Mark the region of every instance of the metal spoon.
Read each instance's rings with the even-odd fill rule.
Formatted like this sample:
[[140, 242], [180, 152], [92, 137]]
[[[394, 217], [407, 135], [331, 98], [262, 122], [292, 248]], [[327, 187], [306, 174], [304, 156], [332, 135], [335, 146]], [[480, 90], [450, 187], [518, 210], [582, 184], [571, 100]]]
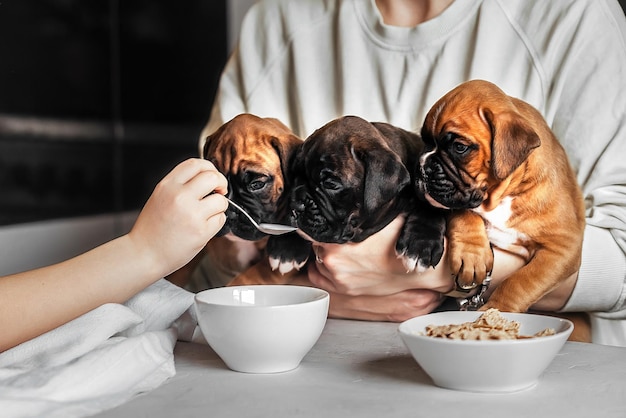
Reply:
[[240, 206], [228, 198], [226, 198], [231, 205], [237, 209], [247, 217], [254, 227], [260, 231], [269, 235], [280, 235], [295, 231], [299, 228], [290, 226], [285, 225], [266, 223], [258, 223]]

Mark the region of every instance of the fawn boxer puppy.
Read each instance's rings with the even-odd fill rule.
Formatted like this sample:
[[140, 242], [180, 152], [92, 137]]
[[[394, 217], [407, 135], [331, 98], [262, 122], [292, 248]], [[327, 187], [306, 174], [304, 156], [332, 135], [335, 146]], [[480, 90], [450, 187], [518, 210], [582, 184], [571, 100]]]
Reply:
[[[290, 129], [276, 119], [259, 117], [251, 114], [240, 114], [224, 124], [204, 139], [203, 157], [213, 163], [218, 170], [228, 179], [229, 187], [228, 197], [240, 205], [259, 223], [286, 223], [289, 218], [287, 191], [289, 179], [287, 175], [289, 160], [302, 142]], [[256, 229], [242, 213], [230, 206], [226, 213], [227, 219], [223, 228], [205, 249], [215, 255], [219, 264], [218, 269], [233, 275], [238, 274], [263, 258], [267, 236]], [[196, 266], [187, 266], [182, 269], [187, 273]], [[180, 284], [185, 279], [177, 278], [171, 280]], [[194, 264], [198, 263], [202, 254], [194, 260]]]
[[[270, 118], [262, 118], [249, 114], [240, 114], [220, 127], [217, 131], [207, 137], [204, 144], [203, 157], [213, 163], [218, 170], [228, 179], [229, 187], [228, 197], [240, 205], [259, 223], [282, 223], [288, 218], [287, 199], [283, 198], [288, 182], [288, 166], [291, 155], [295, 152], [302, 141], [278, 120]], [[245, 240], [258, 240], [266, 236], [257, 230], [241, 212], [231, 207], [226, 211], [227, 219], [225, 226], [218, 235], [232, 234]]]
[[459, 287], [465, 289], [480, 284], [493, 267], [493, 254], [489, 243], [524, 258], [527, 264], [504, 281], [495, 289], [482, 309], [496, 308], [502, 311], [524, 312], [562, 281], [577, 271], [580, 265], [585, 218], [583, 197], [565, 152], [539, 112], [527, 103], [507, 95], [494, 84], [479, 79], [460, 85], [442, 97], [427, 114], [421, 133], [425, 146], [416, 175], [416, 187], [434, 206], [452, 210], [448, 223], [449, 261]]

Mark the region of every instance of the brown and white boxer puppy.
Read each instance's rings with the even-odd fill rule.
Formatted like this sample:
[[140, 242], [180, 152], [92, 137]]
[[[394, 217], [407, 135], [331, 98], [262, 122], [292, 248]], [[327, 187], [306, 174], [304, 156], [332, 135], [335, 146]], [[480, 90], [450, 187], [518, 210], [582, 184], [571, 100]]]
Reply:
[[[231, 119], [205, 138], [203, 149], [203, 157], [213, 163], [217, 169], [228, 179], [229, 187], [228, 197], [244, 208], [258, 223], [287, 223], [289, 219], [288, 196], [289, 179], [287, 175], [289, 160], [303, 141], [279, 120], [272, 118], [264, 118], [245, 113]], [[224, 226], [207, 247], [207, 251], [219, 251], [220, 268], [233, 274], [243, 271], [261, 259], [268, 237], [256, 229], [242, 213], [230, 206], [226, 213], [227, 220]], [[196, 266], [187, 266], [182, 269], [188, 274]], [[184, 278], [171, 278], [173, 282], [184, 283]], [[202, 253], [193, 261], [197, 266]]]
[[585, 211], [583, 197], [567, 155], [540, 113], [529, 104], [507, 95], [494, 84], [479, 79], [460, 85], [442, 97], [427, 114], [421, 133], [425, 146], [416, 175], [416, 187], [435, 206], [452, 210], [448, 225], [449, 261], [459, 287], [470, 288], [482, 282], [493, 266], [493, 254], [489, 243], [524, 258], [528, 263], [497, 286], [482, 309], [496, 308], [502, 311], [525, 312], [537, 301], [578, 270], [581, 260], [583, 232], [585, 227]]
[[[202, 156], [213, 163], [217, 169], [228, 179], [229, 187], [228, 197], [240, 205], [259, 223], [278, 223], [285, 222], [289, 215], [287, 206], [288, 200], [284, 198], [289, 179], [287, 175], [289, 160], [302, 142], [289, 128], [276, 119], [259, 117], [251, 114], [240, 114], [223, 125], [206, 138]], [[257, 230], [241, 212], [231, 207], [226, 211], [227, 221], [219, 235], [230, 233], [245, 240], [260, 240], [266, 235]]]
[[418, 135], [385, 123], [372, 123], [355, 116], [345, 116], [332, 121], [317, 130], [304, 141], [295, 155], [291, 164], [292, 188], [291, 194], [292, 224], [297, 225], [302, 232], [314, 241], [325, 243], [337, 243], [360, 242], [382, 229], [400, 214], [406, 214], [406, 220], [396, 245], [396, 252], [402, 260], [407, 271], [423, 270], [439, 263], [443, 252], [445, 229], [445, 213], [418, 199], [412, 186], [411, 173], [423, 145]]

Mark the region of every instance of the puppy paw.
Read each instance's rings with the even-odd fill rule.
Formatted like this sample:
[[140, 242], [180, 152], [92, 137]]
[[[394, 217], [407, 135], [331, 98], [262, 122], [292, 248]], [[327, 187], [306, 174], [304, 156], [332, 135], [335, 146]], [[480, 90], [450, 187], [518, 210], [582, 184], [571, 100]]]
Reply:
[[493, 264], [493, 251], [488, 241], [485, 243], [476, 245], [458, 241], [454, 243], [450, 242], [448, 249], [449, 253], [448, 258], [450, 262], [451, 273], [456, 277], [456, 284], [462, 288], [470, 288], [481, 284], [487, 275], [492, 272]]
[[455, 276], [457, 284], [461, 287], [470, 287], [481, 284], [493, 268], [493, 251], [488, 242], [486, 246], [462, 244], [460, 243], [454, 244], [450, 243], [448, 247], [451, 273]]
[[305, 240], [295, 233], [292, 233], [279, 236], [273, 236], [268, 239], [266, 250], [270, 265], [273, 271], [278, 270], [281, 274], [285, 274], [294, 270], [300, 270], [306, 263], [311, 252], [311, 243]]
[[305, 260], [302, 262], [298, 262], [295, 260], [284, 260], [277, 258], [269, 257], [269, 263], [273, 271], [278, 270], [281, 274], [285, 274], [290, 272], [294, 270], [298, 271], [305, 265], [307, 260]]
[[444, 240], [446, 224], [445, 218], [442, 212], [415, 212], [408, 215], [404, 226], [396, 243], [396, 254], [401, 259], [408, 272], [416, 271], [421, 272], [426, 270], [430, 267], [435, 267], [441, 260], [444, 250]]
[[401, 260], [407, 272], [411, 272], [416, 271], [421, 273], [431, 267], [435, 267], [441, 259], [444, 248], [444, 243], [443, 239], [439, 240], [435, 240], [413, 239], [408, 246], [399, 240], [396, 244], [396, 254]]
[[464, 210], [450, 216], [447, 227], [448, 245], [448, 260], [450, 264], [451, 273], [456, 277], [457, 285], [462, 288], [469, 288], [481, 284], [486, 276], [492, 271], [494, 257], [492, 248], [488, 238], [484, 223], [480, 216], [470, 211]]

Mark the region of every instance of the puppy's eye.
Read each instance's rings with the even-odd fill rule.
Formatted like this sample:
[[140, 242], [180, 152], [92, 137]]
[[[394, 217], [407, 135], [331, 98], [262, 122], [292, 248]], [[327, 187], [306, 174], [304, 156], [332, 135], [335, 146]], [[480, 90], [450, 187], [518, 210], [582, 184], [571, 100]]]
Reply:
[[470, 147], [467, 145], [460, 142], [454, 142], [452, 146], [453, 151], [457, 154], [462, 155], [463, 155], [469, 151]]
[[250, 191], [257, 191], [263, 189], [266, 185], [266, 181], [256, 180], [250, 183], [248, 187]]
[[259, 192], [266, 188], [273, 183], [273, 177], [262, 174], [251, 172], [250, 171], [245, 174], [243, 181], [248, 191], [255, 193]]
[[340, 190], [342, 186], [341, 183], [334, 179], [330, 178], [327, 178], [323, 180], [322, 179], [321, 184], [322, 188], [329, 191], [335, 191]]

